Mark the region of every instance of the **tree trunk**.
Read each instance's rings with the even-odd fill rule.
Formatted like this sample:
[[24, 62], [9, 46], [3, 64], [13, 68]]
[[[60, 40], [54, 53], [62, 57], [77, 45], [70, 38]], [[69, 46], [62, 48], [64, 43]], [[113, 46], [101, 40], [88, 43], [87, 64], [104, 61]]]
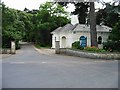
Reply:
[[99, 47], [98, 46], [97, 42], [97, 38], [96, 25], [96, 18], [95, 11], [94, 2], [90, 2], [90, 28], [91, 42], [91, 46]]

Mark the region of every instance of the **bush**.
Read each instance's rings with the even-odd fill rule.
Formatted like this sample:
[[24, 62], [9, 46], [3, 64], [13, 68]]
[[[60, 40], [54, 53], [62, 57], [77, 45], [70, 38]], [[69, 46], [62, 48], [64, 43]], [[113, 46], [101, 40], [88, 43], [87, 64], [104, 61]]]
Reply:
[[120, 41], [110, 41], [103, 43], [103, 48], [108, 51], [111, 52], [116, 51], [120, 52]]
[[21, 48], [19, 42], [20, 41], [17, 41], [15, 42], [16, 46], [16, 50], [20, 49]]
[[48, 45], [47, 45], [39, 43], [35, 43], [35, 47], [38, 48], [50, 48], [52, 46]]
[[98, 52], [99, 50], [99, 48], [93, 47], [87, 47], [83, 49], [87, 51], [91, 51]]
[[41, 48], [42, 47], [38, 44], [33, 45], [37, 48]]
[[2, 36], [2, 48], [11, 48], [11, 38], [6, 36]]
[[106, 52], [106, 50], [102, 49], [100, 49], [96, 47], [92, 46], [94, 47], [85, 47], [84, 50], [86, 51], [99, 52]]
[[75, 41], [77, 42], [72, 43], [72, 48], [74, 49], [78, 49], [83, 50], [84, 48], [80, 46], [80, 42], [79, 41]]
[[99, 49], [100, 48], [92, 47], [85, 47], [84, 50], [89, 51], [97, 51], [98, 53]]
[[[13, 40], [10, 38], [3, 38], [2, 41], [2, 48], [11, 48], [11, 41], [13, 41], [15, 40]], [[19, 41], [15, 41], [15, 47], [16, 45], [16, 50], [21, 48], [20, 47]]]

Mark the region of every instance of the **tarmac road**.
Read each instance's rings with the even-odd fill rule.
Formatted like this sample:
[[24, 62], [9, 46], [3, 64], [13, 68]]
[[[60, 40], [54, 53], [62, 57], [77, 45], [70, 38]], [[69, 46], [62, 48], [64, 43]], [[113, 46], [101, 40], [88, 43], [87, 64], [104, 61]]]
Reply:
[[42, 51], [37, 51], [33, 46], [29, 44], [24, 44], [26, 45], [23, 45], [21, 50], [17, 51], [17, 54], [9, 56], [10, 57], [4, 58], [3, 57], [2, 64], [2, 87], [5, 88], [118, 88], [118, 62], [117, 60], [111, 61], [113, 60], [95, 60], [77, 57], [61, 55], [56, 55], [53, 53], [52, 52], [48, 54], [49, 51], [42, 53]]

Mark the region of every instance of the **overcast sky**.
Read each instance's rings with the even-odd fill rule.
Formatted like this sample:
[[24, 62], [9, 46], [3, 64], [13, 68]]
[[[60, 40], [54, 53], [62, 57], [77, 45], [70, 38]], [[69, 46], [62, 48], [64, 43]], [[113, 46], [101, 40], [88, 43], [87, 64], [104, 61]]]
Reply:
[[[5, 5], [11, 8], [14, 8], [20, 10], [24, 10], [25, 7], [31, 10], [34, 9], [39, 9], [40, 4], [45, 2], [48, 1], [53, 1], [51, 0], [1, 0], [2, 3], [3, 1]], [[74, 5], [69, 5], [69, 7], [67, 11], [73, 11], [74, 9]], [[96, 5], [97, 9], [98, 8], [102, 6], [99, 4]], [[113, 0], [111, 0], [104, 0], [102, 1], [109, 2]]]

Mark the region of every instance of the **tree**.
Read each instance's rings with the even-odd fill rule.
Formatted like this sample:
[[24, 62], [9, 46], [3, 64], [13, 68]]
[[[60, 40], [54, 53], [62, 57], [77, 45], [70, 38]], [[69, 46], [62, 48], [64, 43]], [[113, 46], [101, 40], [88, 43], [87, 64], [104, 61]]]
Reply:
[[59, 4], [63, 6], [64, 8], [64, 6], [67, 7], [67, 4], [71, 3], [74, 4], [75, 8], [76, 9], [72, 12], [71, 13], [71, 14], [76, 15], [78, 15], [78, 20], [80, 24], [85, 24], [86, 22], [86, 21], [88, 14], [88, 9], [90, 6], [89, 7], [89, 2], [77, 2], [79, 3], [73, 2], [75, 1], [73, 0], [74, 1], [72, 2], [56, 2]]
[[[90, 10], [89, 14], [90, 24], [90, 28], [91, 42], [91, 46], [93, 46], [98, 47], [97, 40], [96, 24], [96, 18], [95, 11], [94, 2], [90, 2], [89, 3], [87, 2], [86, 2], [82, 3], [84, 2], [79, 3], [75, 4], [77, 3], [71, 2], [73, 3], [74, 3], [74, 4], [76, 8], [74, 12], [71, 12], [76, 15], [77, 13], [79, 17], [79, 23], [81, 24], [85, 24], [87, 16], [88, 8], [90, 3]], [[58, 3], [64, 6], [68, 4], [69, 3], [63, 2], [62, 3], [60, 2]]]
[[29, 13], [27, 13], [23, 11], [17, 11], [19, 17], [19, 21], [22, 21], [24, 24], [24, 28], [26, 29], [22, 30], [23, 32], [23, 34], [22, 39], [26, 41], [31, 41], [32, 35], [32, 33], [30, 32], [32, 32], [34, 27], [33, 26], [32, 17], [33, 15]]
[[[36, 18], [34, 23], [35, 25], [36, 32], [36, 36], [35, 37], [37, 42], [41, 43], [43, 45], [50, 45], [51, 43], [51, 36], [50, 32], [54, 30], [56, 28], [64, 25], [68, 23], [69, 21], [67, 17], [67, 13], [64, 9], [63, 7], [58, 4], [50, 3], [51, 2], [46, 2], [46, 3], [41, 5], [39, 8], [39, 10], [37, 14], [33, 16]], [[44, 37], [45, 36], [47, 37]]]
[[78, 15], [78, 19], [80, 24], [85, 24], [86, 23], [86, 19], [88, 15], [88, 12], [89, 2], [83, 2], [79, 3], [74, 3], [75, 7], [75, 9], [72, 13], [72, 14], [77, 15]]
[[2, 46], [5, 47], [10, 47], [10, 43], [13, 39], [16, 43], [16, 45], [18, 45], [18, 41], [22, 40], [25, 36], [27, 34], [26, 30], [27, 31], [29, 32], [32, 28], [31, 22], [30, 19], [30, 15], [24, 12], [17, 10], [6, 7], [3, 3], [2, 7], [3, 5], [2, 10], [2, 42], [3, 40]]
[[16, 40], [14, 41], [21, 40], [22, 36], [22, 32], [20, 31], [24, 30], [24, 24], [21, 20], [20, 22], [18, 18], [19, 18], [19, 17], [16, 10], [4, 7], [6, 6], [4, 5], [3, 4], [2, 11], [2, 29], [3, 29], [2, 33], [2, 37], [7, 37], [11, 40]]
[[110, 34], [109, 39], [106, 43], [102, 44], [104, 45], [104, 49], [108, 50], [109, 52], [109, 50], [116, 51], [120, 52], [120, 19], [118, 23], [116, 23], [116, 24], [113, 28]]
[[46, 45], [50, 45], [51, 43], [51, 36], [50, 32], [57, 28], [57, 27], [62, 26], [66, 24], [71, 21], [67, 18], [67, 13], [62, 6], [48, 2], [46, 2], [40, 6], [39, 10], [30, 10], [26, 8], [25, 9], [24, 11], [21, 11], [13, 9], [7, 7], [3, 4], [2, 10], [2, 14], [3, 18], [2, 19], [3, 23], [2, 28], [3, 30], [2, 34], [3, 44], [4, 47], [10, 47], [10, 41], [13, 40], [17, 42], [20, 40], [28, 41], [33, 42], [37, 42]]
[[94, 2], [90, 2], [90, 28], [91, 42], [91, 46], [99, 47], [98, 46], [97, 42], [97, 38], [96, 25], [96, 20], [95, 11]]
[[116, 23], [116, 24], [113, 28], [110, 35], [110, 40], [115, 41], [120, 41], [120, 19], [118, 23]]
[[[96, 22], [98, 25], [102, 23], [103, 24], [110, 27], [114, 27], [116, 23], [120, 20], [120, 13], [119, 15], [120, 11], [120, 6], [118, 5], [114, 5], [114, 2], [111, 6], [109, 3], [106, 3], [106, 7], [103, 9], [101, 9], [97, 12], [96, 13], [97, 17], [95, 18], [97, 19]], [[114, 18], [113, 19], [113, 17], [114, 17]]]

